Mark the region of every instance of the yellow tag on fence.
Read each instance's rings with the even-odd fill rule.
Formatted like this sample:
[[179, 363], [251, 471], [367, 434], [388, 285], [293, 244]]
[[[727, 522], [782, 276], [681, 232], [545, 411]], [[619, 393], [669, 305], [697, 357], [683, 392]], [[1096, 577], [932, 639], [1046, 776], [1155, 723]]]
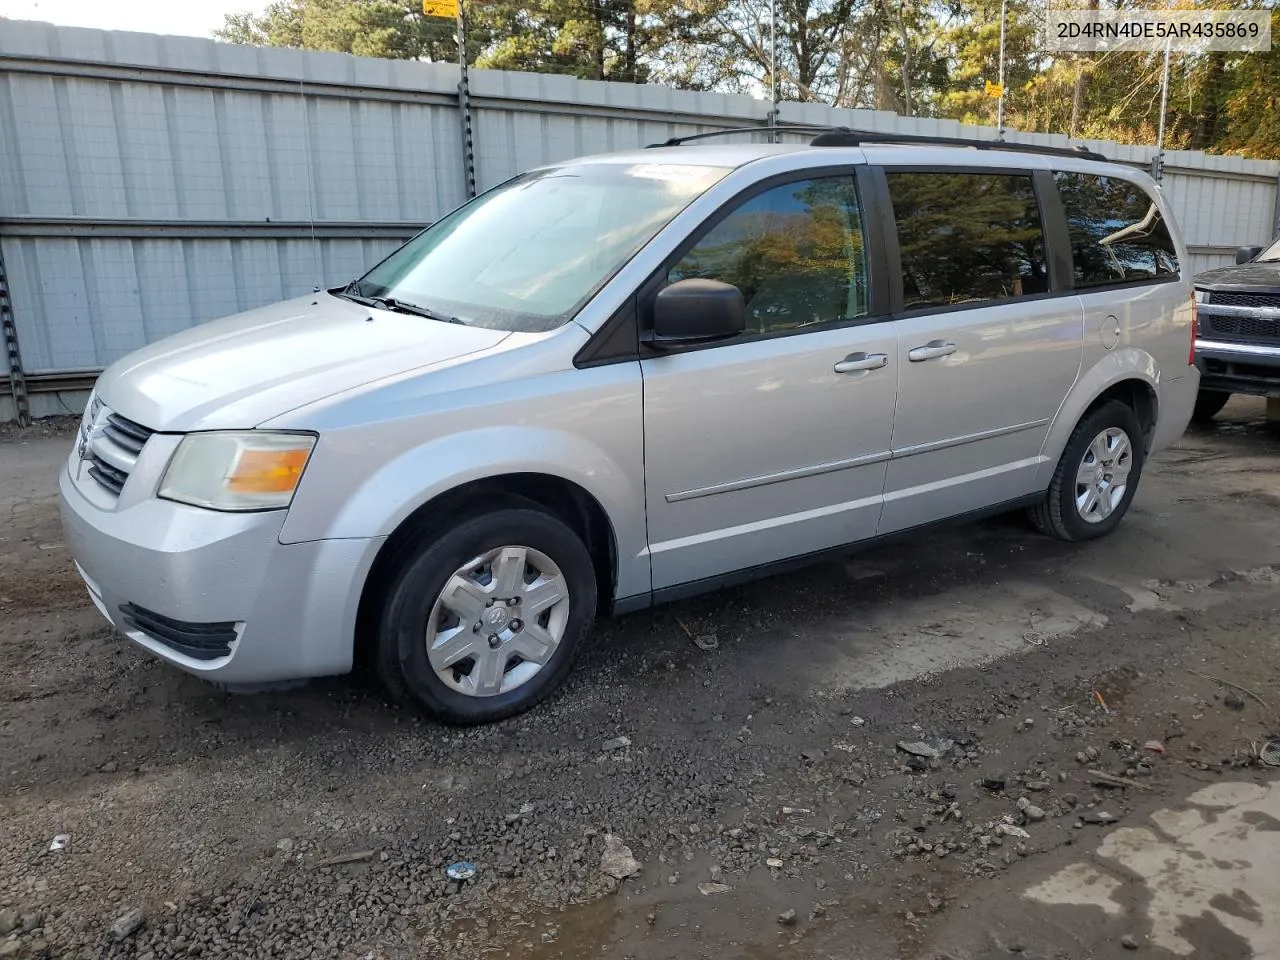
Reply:
[[425, 16], [456, 19], [458, 15], [458, 0], [422, 0], [422, 11]]

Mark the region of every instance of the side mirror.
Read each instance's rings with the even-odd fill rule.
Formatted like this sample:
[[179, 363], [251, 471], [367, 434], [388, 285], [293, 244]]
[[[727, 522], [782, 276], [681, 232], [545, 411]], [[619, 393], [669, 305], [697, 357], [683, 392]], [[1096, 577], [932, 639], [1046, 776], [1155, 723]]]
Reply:
[[1235, 255], [1235, 263], [1238, 265], [1248, 263], [1254, 260], [1262, 251], [1264, 247], [1258, 246], [1242, 246], [1237, 249]]
[[730, 338], [745, 331], [745, 302], [741, 292], [736, 286], [712, 280], [690, 279], [676, 282], [661, 290], [655, 299], [653, 314], [653, 346], [692, 344]]

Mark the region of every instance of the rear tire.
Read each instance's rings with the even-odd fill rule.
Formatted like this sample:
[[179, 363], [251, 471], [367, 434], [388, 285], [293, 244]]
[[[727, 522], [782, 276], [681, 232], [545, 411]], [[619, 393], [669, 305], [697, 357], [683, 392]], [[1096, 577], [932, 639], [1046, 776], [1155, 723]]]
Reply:
[[1042, 533], [1069, 542], [1091, 540], [1107, 535], [1117, 526], [1129, 508], [1138, 485], [1145, 459], [1141, 425], [1133, 409], [1118, 401], [1110, 400], [1089, 413], [1073, 431], [1055, 471], [1044, 502], [1029, 509], [1030, 519]]
[[1192, 416], [1193, 422], [1204, 424], [1211, 422], [1231, 398], [1232, 394], [1228, 392], [1201, 390], [1197, 396]]
[[557, 518], [515, 503], [464, 516], [451, 528], [407, 551], [385, 601], [378, 629], [376, 672], [389, 697], [396, 703], [413, 704], [445, 723], [468, 725], [495, 721], [528, 710], [549, 695], [567, 675], [594, 620], [597, 600], [595, 572], [589, 552], [574, 532]]

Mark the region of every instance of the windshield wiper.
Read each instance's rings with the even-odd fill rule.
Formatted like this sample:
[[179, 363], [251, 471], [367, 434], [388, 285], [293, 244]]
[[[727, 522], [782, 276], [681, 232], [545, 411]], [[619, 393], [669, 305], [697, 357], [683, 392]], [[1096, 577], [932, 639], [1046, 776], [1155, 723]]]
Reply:
[[461, 324], [466, 323], [459, 318], [442, 313], [420, 305], [390, 297], [374, 297], [370, 298], [375, 304], [388, 310], [422, 317], [442, 322]]
[[365, 296], [360, 293], [359, 281], [353, 281], [340, 291], [339, 296], [365, 306], [370, 306], [438, 321], [465, 325], [465, 321], [457, 317], [450, 316], [420, 305], [390, 297], [373, 297]]

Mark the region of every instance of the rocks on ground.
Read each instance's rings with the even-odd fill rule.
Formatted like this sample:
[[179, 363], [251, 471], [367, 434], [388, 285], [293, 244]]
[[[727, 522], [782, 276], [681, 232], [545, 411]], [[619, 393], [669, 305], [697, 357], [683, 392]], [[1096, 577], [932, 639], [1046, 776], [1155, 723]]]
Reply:
[[141, 928], [145, 920], [145, 913], [139, 908], [131, 908], [118, 917], [111, 926], [111, 935], [118, 941], [123, 940], [131, 936]]
[[633, 855], [629, 847], [624, 844], [620, 838], [608, 833], [605, 838], [605, 848], [601, 858], [601, 869], [603, 873], [620, 881], [632, 876], [640, 871], [640, 865]]

